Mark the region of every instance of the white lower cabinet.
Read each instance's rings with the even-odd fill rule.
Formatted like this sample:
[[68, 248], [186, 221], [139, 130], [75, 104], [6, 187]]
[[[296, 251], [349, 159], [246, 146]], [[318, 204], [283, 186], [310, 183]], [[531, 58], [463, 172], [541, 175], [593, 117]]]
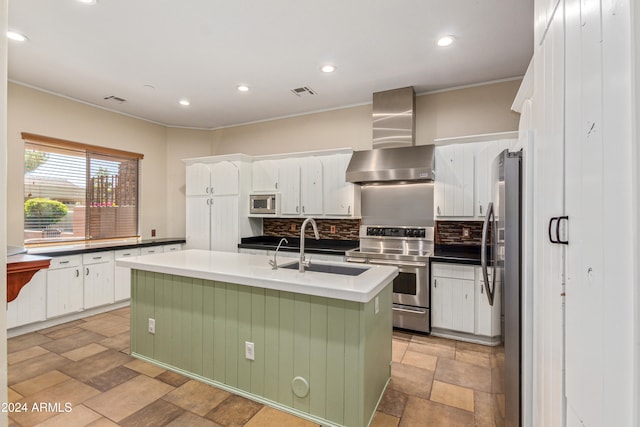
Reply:
[[[121, 267], [116, 265], [114, 269], [114, 301], [122, 301], [130, 298], [131, 288], [131, 268]], [[133, 248], [131, 249], [117, 250], [114, 255], [116, 260], [140, 255], [141, 253], [140, 248]]]
[[82, 255], [71, 255], [73, 256], [54, 257], [51, 261], [50, 266], [46, 273], [46, 317], [51, 318], [83, 310], [84, 292], [83, 285], [84, 281], [83, 276]]
[[[489, 305], [489, 302], [486, 293], [482, 271], [480, 267], [476, 267], [476, 307], [475, 334], [490, 337], [501, 336], [501, 285], [498, 281], [495, 283], [493, 305]], [[489, 276], [490, 287], [493, 286], [492, 279], [492, 272], [489, 270], [488, 278]]]
[[20, 291], [17, 298], [7, 304], [7, 328], [11, 328], [27, 324], [45, 320], [46, 318], [46, 280], [47, 270], [39, 270], [32, 278]]
[[494, 342], [491, 338], [500, 336], [501, 331], [500, 318], [500, 305], [501, 295], [499, 282], [496, 286], [496, 293], [494, 297], [494, 305], [490, 307], [485, 291], [481, 268], [476, 266], [451, 263], [432, 263], [431, 307], [432, 327], [436, 329], [436, 334], [449, 331], [478, 337], [478, 341]]
[[7, 304], [7, 328], [9, 329], [57, 318], [97, 307], [103, 307], [118, 302], [125, 301], [130, 298], [130, 269], [114, 265], [116, 259], [155, 253], [172, 252], [182, 250], [182, 244], [171, 244], [148, 247], [96, 252], [74, 255], [52, 257], [50, 267], [36, 273], [28, 284], [24, 286], [15, 300]]
[[114, 254], [111, 250], [107, 252], [100, 252], [84, 254], [83, 257], [84, 281], [84, 308], [86, 309], [113, 303], [114, 301]]
[[474, 267], [470, 266], [442, 263], [432, 263], [432, 327], [470, 333], [474, 333], [475, 313], [474, 276]]

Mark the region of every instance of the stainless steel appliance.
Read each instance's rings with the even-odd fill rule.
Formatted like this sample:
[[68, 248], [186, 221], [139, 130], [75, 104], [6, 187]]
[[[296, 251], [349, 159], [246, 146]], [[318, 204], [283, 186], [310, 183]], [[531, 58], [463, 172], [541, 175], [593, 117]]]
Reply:
[[[497, 349], [504, 352], [504, 362], [497, 363], [497, 368], [502, 371], [495, 376], [502, 380], [497, 385], [496, 392], [503, 395], [505, 404], [505, 416], [504, 425], [509, 426], [522, 426], [522, 340], [524, 336], [522, 328], [522, 251], [521, 247], [522, 227], [522, 195], [522, 153], [505, 150], [494, 160], [492, 174], [492, 201], [488, 206], [486, 217], [483, 225], [481, 262], [488, 301], [492, 306], [497, 286], [501, 286], [502, 326], [502, 337], [504, 346]], [[488, 268], [493, 268], [492, 284], [488, 279]], [[487, 246], [491, 243], [490, 254]], [[498, 362], [503, 358], [497, 357]]]
[[249, 196], [250, 200], [250, 214], [262, 214], [273, 215], [275, 216], [278, 212], [278, 204], [279, 194], [252, 194]]
[[433, 251], [433, 227], [397, 226], [383, 226], [361, 225], [360, 230], [360, 247], [346, 252], [346, 260], [349, 262], [366, 263], [378, 265], [390, 265], [398, 267], [399, 273], [393, 283], [393, 325], [396, 327], [430, 333], [430, 310], [429, 257]]

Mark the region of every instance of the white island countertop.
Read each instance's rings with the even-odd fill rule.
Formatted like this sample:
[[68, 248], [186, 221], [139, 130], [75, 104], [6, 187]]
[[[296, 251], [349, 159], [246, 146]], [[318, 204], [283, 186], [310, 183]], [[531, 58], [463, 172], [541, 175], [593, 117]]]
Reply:
[[[356, 276], [308, 271], [301, 273], [296, 269], [279, 268], [274, 271], [268, 263], [270, 256], [190, 249], [182, 251], [154, 254], [115, 260], [117, 266], [140, 270], [201, 279], [219, 281], [263, 288], [365, 303], [371, 300], [392, 280], [398, 275], [398, 268], [391, 266], [385, 266], [336, 262], [312, 261], [312, 264], [334, 265], [368, 269], [364, 272]], [[297, 259], [279, 258], [279, 266], [297, 262]]]

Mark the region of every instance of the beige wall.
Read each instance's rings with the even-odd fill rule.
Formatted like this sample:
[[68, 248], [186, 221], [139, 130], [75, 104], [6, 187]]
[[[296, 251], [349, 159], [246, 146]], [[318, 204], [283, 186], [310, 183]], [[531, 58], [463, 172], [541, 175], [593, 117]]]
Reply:
[[186, 212], [185, 199], [185, 184], [186, 178], [185, 166], [181, 159], [213, 155], [212, 148], [212, 132], [205, 130], [194, 130], [174, 128], [167, 128], [167, 150], [166, 161], [167, 186], [166, 199], [166, 231], [162, 236], [169, 237], [185, 237], [185, 216]]
[[[241, 153], [253, 155], [283, 153], [335, 148], [351, 147], [357, 150], [370, 149], [372, 145], [371, 126], [371, 105], [356, 107], [215, 130], [213, 154], [224, 154]], [[416, 101], [416, 145], [433, 144], [433, 139], [511, 131], [518, 130], [519, 115], [510, 109], [522, 79], [417, 96]]]
[[[19, 135], [23, 131], [101, 146], [117, 148], [144, 154], [141, 182], [141, 233], [143, 238], [149, 238], [152, 227], [156, 229], [158, 237], [182, 237], [185, 233], [185, 169], [181, 159], [223, 154], [242, 153], [251, 155], [272, 154], [349, 147], [359, 150], [371, 148], [371, 105], [360, 106], [215, 130], [198, 130], [170, 128], [114, 113], [9, 82], [8, 107], [9, 182], [21, 183], [23, 178], [23, 143]], [[509, 109], [519, 87], [520, 79], [492, 84], [418, 96], [416, 102], [416, 144], [431, 144], [435, 138], [471, 135], [518, 130], [518, 115]], [[8, 191], [8, 244], [21, 245], [23, 240], [22, 185], [12, 185]]]
[[9, 244], [22, 245], [23, 241], [23, 171], [24, 146], [20, 132], [27, 132], [100, 146], [116, 148], [143, 154], [141, 179], [140, 228], [142, 236], [146, 238], [150, 237], [150, 229], [157, 228], [159, 237], [163, 235], [167, 227], [165, 209], [166, 203], [166, 147], [165, 141], [166, 127], [114, 113], [39, 91], [20, 85], [8, 83], [8, 183], [16, 183], [8, 187], [7, 220], [9, 225], [7, 239]]

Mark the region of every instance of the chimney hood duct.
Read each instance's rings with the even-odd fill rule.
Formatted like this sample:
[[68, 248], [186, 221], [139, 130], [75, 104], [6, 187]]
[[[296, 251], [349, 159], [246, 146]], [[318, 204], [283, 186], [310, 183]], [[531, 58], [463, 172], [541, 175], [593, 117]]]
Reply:
[[415, 146], [415, 94], [412, 87], [373, 93], [373, 149], [354, 152], [346, 171], [346, 181], [357, 183], [373, 183], [417, 181], [432, 181], [434, 177], [434, 145]]

